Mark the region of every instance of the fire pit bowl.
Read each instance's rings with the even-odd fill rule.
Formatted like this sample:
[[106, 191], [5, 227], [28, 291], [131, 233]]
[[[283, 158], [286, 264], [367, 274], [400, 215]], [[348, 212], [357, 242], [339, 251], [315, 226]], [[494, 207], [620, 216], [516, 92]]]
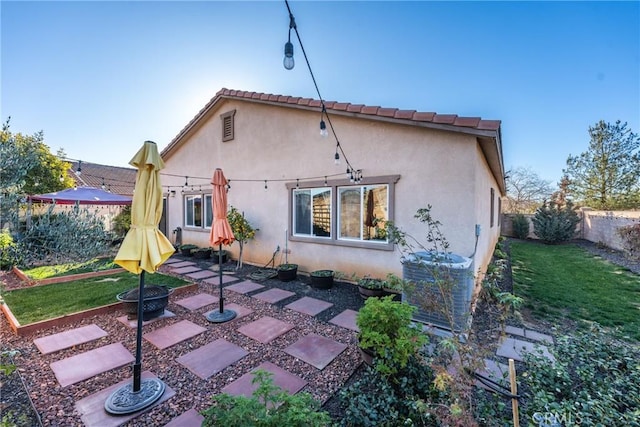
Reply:
[[[175, 289], [164, 286], [151, 285], [144, 288], [143, 313], [143, 320], [147, 321], [164, 314], [164, 310], [168, 303], [169, 296]], [[137, 318], [137, 313], [139, 294], [139, 289], [135, 288], [118, 294], [116, 298], [123, 303], [123, 307], [128, 316], [129, 320]]]

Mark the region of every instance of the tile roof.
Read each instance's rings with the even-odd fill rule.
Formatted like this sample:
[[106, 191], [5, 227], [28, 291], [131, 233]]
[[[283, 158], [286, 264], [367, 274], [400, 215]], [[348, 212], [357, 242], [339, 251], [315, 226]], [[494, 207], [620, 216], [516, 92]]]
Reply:
[[91, 163], [83, 161], [81, 164], [81, 172], [78, 176], [77, 170], [79, 165], [77, 161], [72, 161], [68, 173], [75, 181], [78, 186], [88, 186], [100, 188], [104, 185], [104, 189], [116, 194], [132, 196], [134, 189], [137, 170], [133, 168], [117, 167]]

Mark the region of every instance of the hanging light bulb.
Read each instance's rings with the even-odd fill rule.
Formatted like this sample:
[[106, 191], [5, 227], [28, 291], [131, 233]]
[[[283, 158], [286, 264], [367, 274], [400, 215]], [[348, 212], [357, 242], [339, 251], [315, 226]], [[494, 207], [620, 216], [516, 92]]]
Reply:
[[326, 137], [328, 136], [328, 132], [326, 128], [326, 125], [323, 119], [320, 122], [320, 134], [322, 137]]
[[267, 180], [265, 180], [264, 183], [264, 189], [266, 192], [268, 188], [267, 184]]
[[102, 180], [101, 189], [104, 190], [105, 188], [105, 181], [103, 176]]
[[80, 176], [82, 172], [81, 164], [81, 162], [82, 164], [81, 159], [78, 164], [78, 167], [76, 172], [77, 176]]
[[184, 187], [185, 190], [187, 188], [189, 184], [188, 183], [188, 176], [185, 176], [185, 183], [183, 187]]
[[349, 167], [347, 167], [346, 172], [347, 178], [349, 178], [351, 174], [351, 171]]
[[327, 177], [325, 175], [324, 180], [324, 186], [327, 186], [328, 185], [327, 181]]
[[292, 14], [290, 14], [290, 24], [289, 29], [288, 40], [285, 44], [284, 49], [284, 54], [283, 65], [286, 70], [291, 70], [295, 67], [295, 62], [293, 56], [293, 45], [290, 40], [291, 29], [296, 28], [295, 20]]
[[340, 165], [340, 157], [338, 152], [336, 151], [334, 158], [334, 164], [336, 165]]
[[296, 188], [299, 188], [299, 179], [296, 179]]

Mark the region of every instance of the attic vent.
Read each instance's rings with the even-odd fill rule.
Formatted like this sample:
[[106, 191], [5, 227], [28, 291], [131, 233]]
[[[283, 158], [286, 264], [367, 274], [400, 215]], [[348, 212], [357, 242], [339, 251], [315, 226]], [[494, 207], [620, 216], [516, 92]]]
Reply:
[[236, 110], [232, 110], [221, 115], [220, 117], [222, 121], [222, 142], [233, 140], [234, 138], [234, 117]]

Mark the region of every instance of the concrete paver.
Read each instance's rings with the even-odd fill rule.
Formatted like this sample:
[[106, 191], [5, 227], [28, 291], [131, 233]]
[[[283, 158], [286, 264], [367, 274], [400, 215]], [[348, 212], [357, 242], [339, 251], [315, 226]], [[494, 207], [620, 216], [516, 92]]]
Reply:
[[554, 357], [549, 351], [548, 347], [543, 345], [533, 343], [513, 338], [504, 338], [502, 341], [496, 352], [497, 355], [502, 357], [509, 358], [519, 361], [523, 361], [525, 353], [537, 353], [538, 351], [542, 351], [542, 355], [552, 361], [556, 360]]
[[207, 293], [201, 293], [176, 301], [176, 305], [177, 304], [191, 311], [196, 310], [211, 304], [217, 303], [220, 299], [217, 297]]
[[257, 320], [242, 326], [237, 331], [251, 338], [264, 344], [268, 343], [285, 333], [294, 328], [294, 325], [285, 322], [268, 316], [265, 316]]
[[331, 323], [354, 331], [359, 332], [359, 328], [357, 326], [356, 321], [357, 311], [349, 309], [347, 309], [330, 320], [328, 321]]
[[101, 338], [108, 335], [108, 333], [96, 325], [92, 324], [86, 326], [35, 339], [33, 341], [36, 346], [42, 354], [47, 354], [88, 342]]
[[272, 304], [290, 297], [295, 295], [295, 292], [288, 291], [281, 289], [273, 288], [266, 291], [256, 294], [251, 296], [254, 298]]
[[245, 294], [249, 293], [256, 290], [264, 288], [264, 286], [259, 284], [252, 281], [247, 280], [236, 284], [230, 285], [225, 288], [226, 290], [230, 290], [238, 293]]
[[242, 358], [249, 353], [241, 347], [220, 338], [211, 343], [207, 344], [176, 359], [180, 363], [201, 379], [206, 379], [219, 372]]
[[183, 320], [172, 325], [157, 329], [153, 331], [143, 335], [143, 338], [155, 346], [160, 349], [165, 349], [199, 334], [205, 331], [207, 329], [187, 320]]
[[254, 372], [258, 370], [263, 370], [271, 373], [274, 385], [278, 386], [290, 394], [294, 394], [300, 391], [308, 383], [305, 380], [283, 369], [272, 363], [267, 361], [262, 363], [250, 372], [243, 375], [239, 378], [222, 388], [221, 392], [233, 395], [240, 395], [250, 397], [257, 388], [258, 384], [252, 382], [254, 378]]
[[314, 316], [323, 311], [333, 306], [333, 304], [325, 301], [310, 297], [303, 297], [285, 306], [287, 308], [312, 316]]
[[343, 351], [349, 346], [319, 335], [311, 334], [302, 338], [295, 343], [284, 349], [285, 352], [321, 370], [325, 368], [332, 361]]

